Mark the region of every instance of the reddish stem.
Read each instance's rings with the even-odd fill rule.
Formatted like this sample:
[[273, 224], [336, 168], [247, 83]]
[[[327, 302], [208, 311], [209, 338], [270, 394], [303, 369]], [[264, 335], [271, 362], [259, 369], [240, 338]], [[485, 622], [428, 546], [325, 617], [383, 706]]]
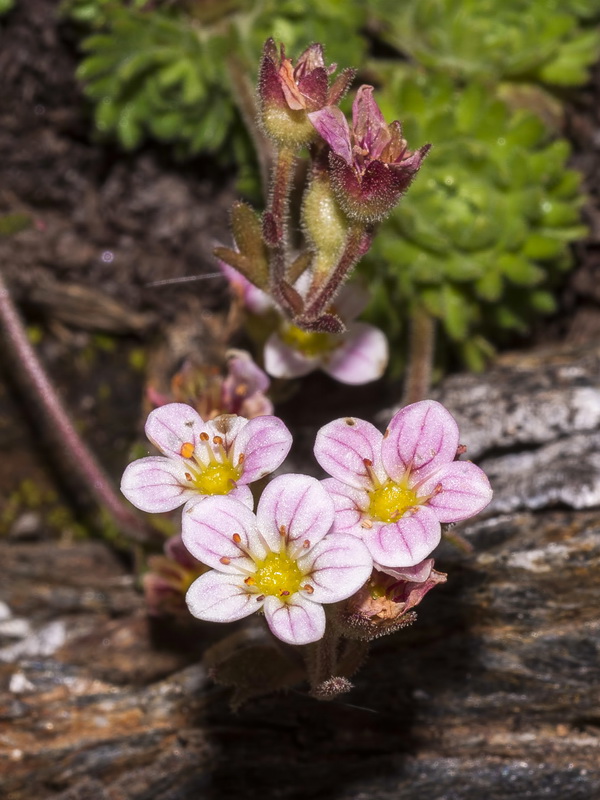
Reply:
[[164, 542], [164, 537], [157, 531], [145, 523], [122, 502], [111, 482], [91, 451], [79, 436], [29, 341], [24, 327], [4, 281], [0, 273], [0, 332], [4, 338], [7, 352], [11, 355], [15, 370], [15, 377], [23, 391], [34, 396], [42, 410], [47, 424], [53, 430], [76, 470], [77, 474], [83, 479], [98, 503], [105, 508], [126, 536], [137, 543]]

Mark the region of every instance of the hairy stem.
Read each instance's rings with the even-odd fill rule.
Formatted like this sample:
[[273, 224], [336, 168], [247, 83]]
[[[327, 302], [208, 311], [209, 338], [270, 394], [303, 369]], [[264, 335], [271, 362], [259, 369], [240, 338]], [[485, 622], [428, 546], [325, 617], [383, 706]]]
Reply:
[[137, 543], [163, 542], [164, 538], [160, 533], [145, 523], [125, 505], [117, 494], [110, 480], [90, 450], [77, 433], [57, 394], [28, 339], [27, 334], [0, 272], [0, 334], [4, 340], [6, 354], [11, 358], [15, 379], [23, 392], [34, 399], [42, 412], [44, 427], [53, 432], [61, 447], [56, 449], [59, 454], [65, 452], [77, 474], [85, 483], [98, 503], [108, 512], [125, 536]]
[[304, 316], [307, 320], [319, 318], [328, 309], [351, 270], [368, 250], [372, 240], [372, 231], [367, 229], [361, 224], [353, 224], [349, 231], [344, 249], [337, 264], [326, 281], [319, 287], [311, 287]]
[[405, 405], [417, 402], [427, 398], [430, 390], [435, 344], [435, 319], [421, 307], [414, 309], [410, 320], [409, 348], [402, 404]]
[[278, 151], [273, 174], [269, 206], [263, 218], [263, 233], [265, 240], [271, 251], [270, 277], [271, 281], [271, 292], [277, 301], [287, 305], [282, 293], [281, 287], [286, 278], [286, 267], [288, 247], [287, 234], [287, 224], [289, 208], [289, 199], [296, 158], [295, 150], [283, 147]]
[[337, 653], [339, 642], [339, 636], [335, 627], [328, 622], [323, 638], [308, 647], [306, 654], [307, 674], [311, 688], [314, 692], [325, 681], [337, 675]]

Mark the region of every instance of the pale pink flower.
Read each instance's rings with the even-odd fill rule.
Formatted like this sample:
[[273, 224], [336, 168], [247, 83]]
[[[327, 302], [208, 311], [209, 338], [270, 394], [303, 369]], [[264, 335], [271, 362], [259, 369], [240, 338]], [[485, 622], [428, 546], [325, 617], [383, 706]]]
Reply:
[[343, 418], [329, 423], [318, 431], [314, 451], [317, 462], [333, 477], [322, 482], [335, 503], [336, 513], [334, 531], [358, 535], [369, 548], [375, 562], [383, 567], [412, 567], [427, 557], [440, 542], [441, 524], [462, 521], [480, 512], [491, 501], [492, 491], [484, 472], [471, 462], [455, 461], [459, 442], [458, 426], [450, 413], [438, 402], [427, 400], [407, 406], [395, 414], [383, 435], [371, 423], [355, 418]]
[[225, 497], [211, 497], [184, 510], [182, 533], [184, 544], [195, 558], [212, 568], [193, 583], [187, 593], [187, 602], [192, 615], [207, 621], [228, 622], [243, 618], [258, 610], [263, 610], [270, 629], [275, 636], [291, 644], [306, 644], [323, 638], [326, 622], [323, 604], [338, 602], [350, 596], [364, 584], [371, 574], [372, 560], [367, 548], [354, 536], [329, 533], [334, 519], [333, 502], [318, 480], [307, 476], [290, 474], [277, 477], [265, 488], [258, 504], [256, 515], [243, 504]]
[[355, 385], [371, 382], [381, 377], [388, 363], [388, 342], [383, 332], [370, 324], [353, 321], [368, 303], [368, 293], [357, 284], [344, 286], [331, 312], [340, 317], [347, 325], [347, 330], [342, 333], [308, 332], [288, 322], [282, 322], [280, 329], [272, 334], [265, 344], [264, 355], [265, 369], [272, 377], [285, 378], [301, 377], [319, 368], [340, 382]]
[[205, 422], [194, 409], [182, 403], [172, 403], [156, 409], [150, 413], [144, 429], [148, 438], [164, 455], [139, 459], [128, 466], [122, 478], [121, 491], [137, 507], [150, 513], [170, 511], [192, 500], [211, 495], [227, 495], [253, 507], [252, 493], [248, 485], [275, 470], [283, 461], [290, 450], [292, 439], [290, 432], [281, 420], [273, 416], [260, 416], [250, 420], [236, 415], [223, 415]]

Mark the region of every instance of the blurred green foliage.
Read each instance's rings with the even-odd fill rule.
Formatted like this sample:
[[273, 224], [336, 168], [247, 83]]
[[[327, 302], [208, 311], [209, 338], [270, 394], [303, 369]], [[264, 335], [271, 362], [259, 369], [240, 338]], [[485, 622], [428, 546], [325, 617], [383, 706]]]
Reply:
[[96, 30], [81, 43], [85, 56], [78, 72], [90, 97], [96, 102], [95, 121], [99, 132], [116, 135], [126, 149], [135, 148], [147, 137], [174, 143], [182, 156], [203, 152], [219, 153], [238, 162], [251, 157], [232, 94], [231, 60], [233, 56], [253, 83], [264, 41], [270, 35], [285, 43], [291, 53], [304, 48], [309, 41], [326, 41], [328, 58], [357, 64], [363, 60], [366, 42], [359, 32], [367, 17], [362, 3], [347, 5], [340, 0], [261, 0], [192, 0], [187, 4], [166, 3], [150, 5], [139, 0], [127, 4], [113, 0], [70, 0], [62, 7], [71, 18]]
[[[387, 120], [402, 119], [411, 150], [430, 141], [434, 146], [407, 197], [380, 230], [362, 267], [375, 291], [371, 315], [391, 336], [393, 353], [402, 353], [407, 319], [417, 304], [441, 321], [442, 328], [468, 365], [479, 369], [504, 331], [526, 331], [535, 316], [554, 310], [553, 292], [562, 272], [570, 267], [569, 242], [585, 234], [578, 217], [582, 199], [579, 176], [567, 167], [569, 145], [548, 130], [541, 118], [560, 114], [563, 87], [582, 85], [600, 52], [600, 0], [425, 0], [280, 0], [195, 0], [147, 3], [143, 0], [65, 0], [63, 10], [82, 27], [84, 56], [78, 73], [95, 105], [96, 126], [102, 134], [115, 136], [129, 150], [149, 137], [172, 143], [182, 157], [202, 151], [236, 163], [245, 177], [253, 167], [252, 149], [239, 117], [231, 69], [232, 59], [253, 84], [264, 39], [271, 35], [296, 56], [310, 41], [323, 41], [328, 59], [343, 67], [364, 65], [367, 51], [378, 52], [377, 41], [396, 47], [400, 57], [391, 63], [371, 58], [366, 75], [379, 84], [377, 95]], [[519, 102], [542, 115], [516, 108]]]
[[405, 135], [410, 143], [436, 142], [408, 195], [383, 226], [361, 268], [369, 273], [374, 297], [371, 315], [393, 338], [401, 334], [400, 324], [417, 305], [442, 322], [446, 334], [457, 343], [470, 368], [480, 368], [490, 349], [486, 339], [497, 329], [526, 331], [533, 316], [555, 309], [551, 290], [561, 272], [571, 265], [568, 243], [586, 233], [578, 218], [581, 201], [579, 173], [564, 167], [570, 150], [565, 140], [551, 138], [540, 118], [524, 110], [513, 112], [482, 85], [473, 82], [461, 90], [446, 76], [393, 69], [379, 98], [385, 117], [393, 116], [393, 109], [401, 109]]
[[385, 22], [379, 30], [382, 38], [427, 68], [463, 80], [525, 80], [559, 86], [579, 85], [587, 80], [589, 67], [598, 59], [600, 42], [597, 30], [582, 28], [582, 24], [600, 15], [599, 0], [545, 0], [539, 3], [528, 0], [390, 0], [378, 0], [377, 8]]

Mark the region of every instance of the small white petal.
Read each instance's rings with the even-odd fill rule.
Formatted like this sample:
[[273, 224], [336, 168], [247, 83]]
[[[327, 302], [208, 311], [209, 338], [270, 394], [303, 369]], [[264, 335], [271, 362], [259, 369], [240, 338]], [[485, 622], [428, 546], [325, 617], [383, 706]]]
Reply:
[[186, 479], [184, 462], [164, 457], [149, 457], [133, 461], [126, 469], [122, 477], [121, 490], [125, 497], [135, 506], [141, 510], [150, 513], [157, 513], [170, 511], [180, 506], [198, 494]]
[[306, 475], [286, 474], [277, 477], [270, 482], [264, 490], [257, 507], [257, 518], [258, 526], [272, 551], [279, 552], [282, 541], [290, 543], [308, 541], [307, 548], [313, 546], [327, 534], [333, 524], [334, 516], [334, 503], [319, 481]]
[[272, 633], [281, 640], [290, 644], [297, 645], [306, 644], [320, 640], [324, 636], [326, 622], [325, 613], [322, 606], [304, 598], [297, 593], [286, 603], [274, 596], [268, 596], [264, 602], [264, 610], [267, 623]]
[[267, 556], [256, 527], [256, 517], [247, 506], [227, 496], [211, 496], [201, 501], [187, 505], [182, 516], [182, 539], [185, 546], [192, 555], [204, 564], [225, 573], [254, 572], [255, 568], [254, 561], [263, 559]]
[[149, 415], [145, 427], [145, 431], [148, 438], [163, 454], [177, 459], [181, 457], [181, 448], [185, 443], [198, 444], [200, 433], [206, 431], [207, 426], [197, 412], [190, 405], [179, 403], [171, 403], [153, 410]]
[[243, 581], [243, 576], [225, 574], [212, 570], [202, 575], [191, 584], [186, 595], [186, 602], [192, 615], [202, 620], [214, 622], [231, 622], [245, 617], [261, 608], [262, 602], [257, 601], [256, 595], [248, 592]]
[[309, 596], [312, 601], [318, 603], [332, 603], [345, 599], [360, 589], [368, 579], [373, 569], [373, 560], [367, 548], [359, 538], [350, 534], [333, 533], [325, 537], [304, 557], [297, 562], [300, 569], [308, 572], [306, 582], [313, 587], [313, 591]]

